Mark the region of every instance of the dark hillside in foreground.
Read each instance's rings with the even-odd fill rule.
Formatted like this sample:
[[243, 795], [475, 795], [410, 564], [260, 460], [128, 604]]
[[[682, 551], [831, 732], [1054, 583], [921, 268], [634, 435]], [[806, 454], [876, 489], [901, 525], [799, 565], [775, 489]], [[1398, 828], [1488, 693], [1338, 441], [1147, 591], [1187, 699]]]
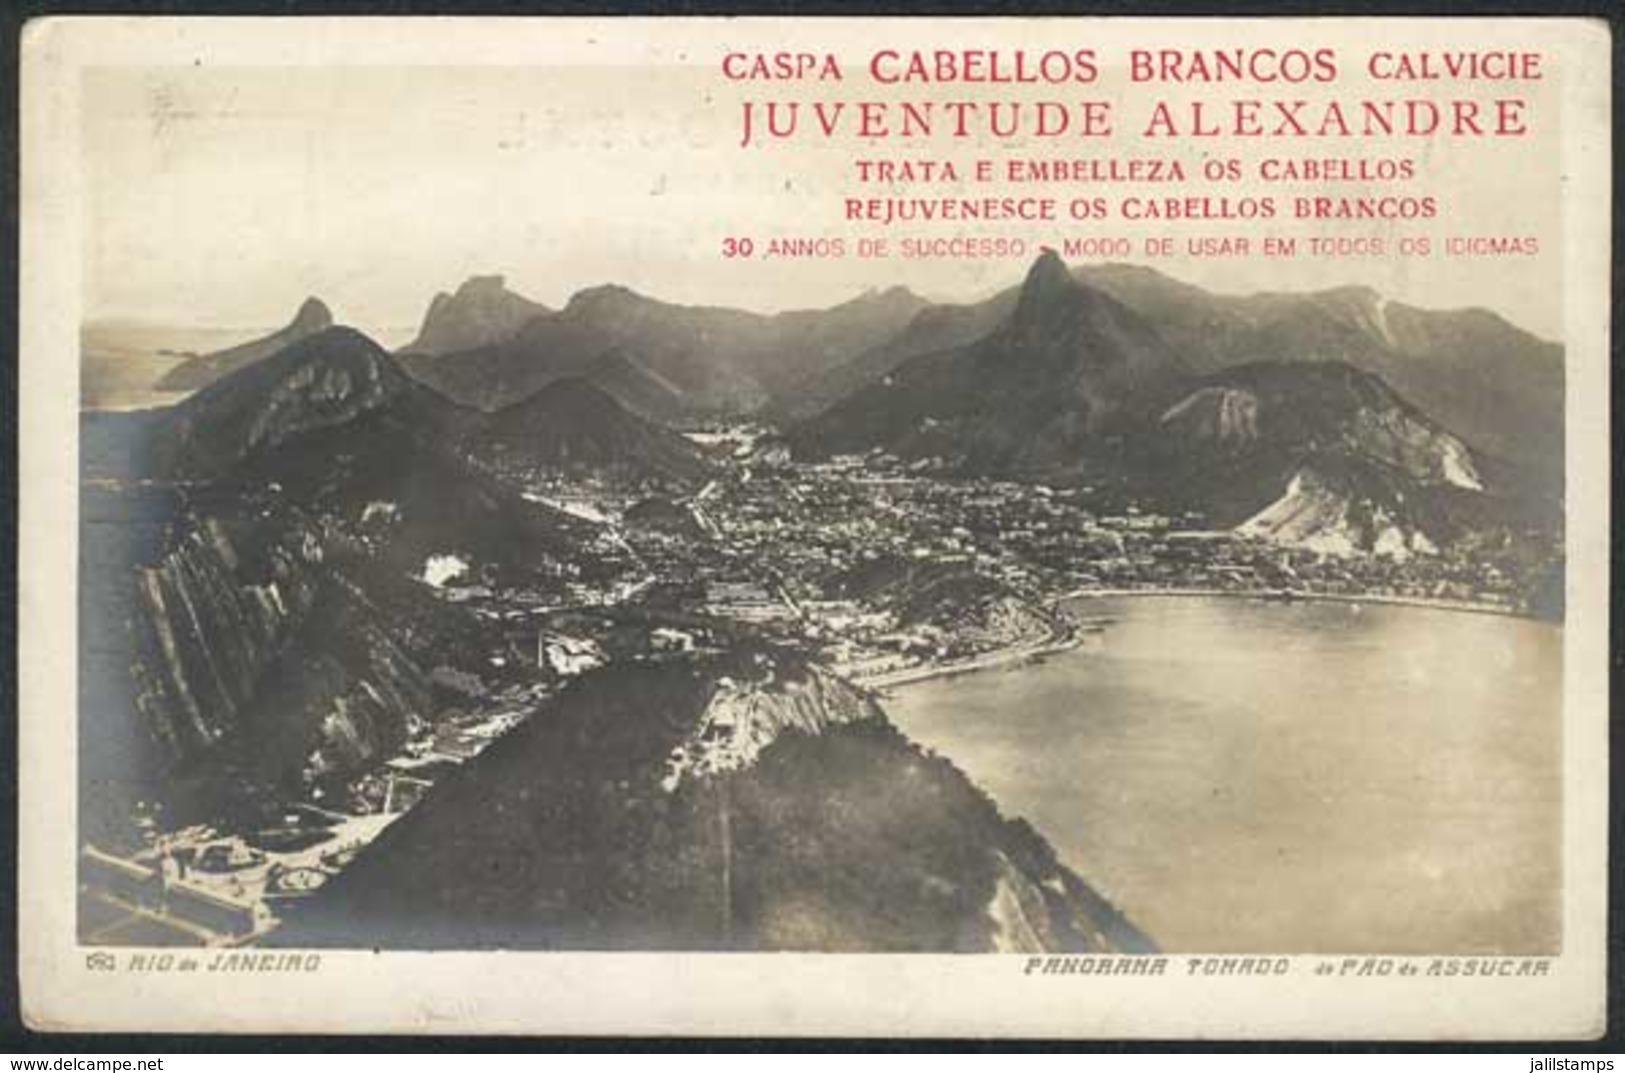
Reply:
[[1025, 823], [1009, 821], [949, 763], [908, 743], [864, 693], [783, 653], [747, 650], [593, 672], [430, 795], [416, 811], [390, 828], [273, 939], [280, 945], [384, 946], [401, 949], [774, 949], [828, 951], [1146, 950], [1146, 939], [1063, 865]]

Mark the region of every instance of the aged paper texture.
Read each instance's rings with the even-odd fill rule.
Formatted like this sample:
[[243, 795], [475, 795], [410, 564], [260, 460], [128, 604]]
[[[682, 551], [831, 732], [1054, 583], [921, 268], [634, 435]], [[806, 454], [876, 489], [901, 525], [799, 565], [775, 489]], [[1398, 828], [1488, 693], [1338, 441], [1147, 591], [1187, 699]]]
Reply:
[[24, 1008], [35, 1027], [113, 1030], [1491, 1038], [1596, 1036], [1605, 1024], [1609, 31], [1587, 20], [57, 18], [29, 24], [22, 51], [21, 943]]

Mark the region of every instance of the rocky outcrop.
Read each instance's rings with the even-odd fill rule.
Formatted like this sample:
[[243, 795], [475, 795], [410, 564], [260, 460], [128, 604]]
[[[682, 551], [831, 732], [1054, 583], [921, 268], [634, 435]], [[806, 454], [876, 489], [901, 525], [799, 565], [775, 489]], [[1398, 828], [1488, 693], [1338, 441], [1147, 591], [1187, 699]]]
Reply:
[[870, 700], [844, 681], [811, 669], [803, 677], [783, 682], [740, 682], [723, 677], [689, 735], [670, 753], [660, 786], [668, 792], [674, 791], [684, 780], [716, 777], [751, 766], [768, 746], [789, 730], [814, 737], [829, 729], [879, 714]]
[[268, 548], [259, 567], [265, 572], [255, 580], [238, 580], [237, 571], [243, 565], [221, 522], [211, 518], [188, 531], [165, 556], [136, 573], [135, 658], [131, 671], [137, 685], [136, 707], [170, 764], [191, 760], [237, 729], [243, 710], [254, 700], [264, 671], [285, 646], [291, 630], [305, 617], [316, 600], [317, 583], [311, 567], [319, 561], [319, 546], [306, 539]]
[[452, 294], [438, 292], [432, 300], [416, 339], [400, 349], [402, 354], [435, 355], [471, 350], [512, 339], [530, 319], [552, 312], [547, 307], [509, 290], [502, 275], [470, 277]]
[[1162, 424], [1180, 428], [1191, 438], [1205, 441], [1221, 449], [1237, 448], [1255, 442], [1258, 438], [1258, 421], [1259, 399], [1250, 391], [1215, 387], [1198, 389], [1168, 409], [1161, 418]]
[[1504, 491], [1482, 459], [1463, 442], [1393, 391], [1380, 377], [1337, 362], [1303, 363], [1260, 362], [1215, 373], [1162, 411], [1144, 448], [1150, 457], [1145, 484], [1166, 489], [1171, 502], [1198, 505], [1220, 524], [1237, 525], [1240, 533], [1325, 553], [1381, 552], [1400, 558], [1429, 553], [1502, 510], [1492, 496]]
[[299, 517], [255, 514], [248, 517], [177, 517], [171, 539], [149, 561], [131, 564], [112, 561], [86, 564], [84, 613], [102, 621], [87, 626], [91, 648], [81, 720], [85, 831], [115, 830], [136, 799], [166, 798], [177, 807], [212, 810], [248, 806], [254, 797], [232, 787], [244, 782], [293, 788], [356, 770], [399, 749], [411, 729], [434, 715], [429, 682], [421, 667], [398, 645], [378, 608], [325, 560], [323, 540], [315, 526]]
[[1334, 556], [1349, 556], [1369, 551], [1402, 561], [1416, 554], [1431, 555], [1438, 550], [1426, 532], [1409, 524], [1409, 516], [1380, 504], [1362, 500], [1356, 493], [1310, 468], [1295, 473], [1281, 497], [1235, 528], [1238, 534]]

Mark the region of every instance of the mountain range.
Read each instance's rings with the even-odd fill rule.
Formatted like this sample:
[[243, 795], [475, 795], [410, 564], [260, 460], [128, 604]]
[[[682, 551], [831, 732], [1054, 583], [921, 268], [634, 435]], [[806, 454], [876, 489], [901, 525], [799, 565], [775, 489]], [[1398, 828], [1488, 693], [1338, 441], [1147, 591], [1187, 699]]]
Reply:
[[[584, 289], [557, 312], [510, 290], [501, 276], [476, 276], [432, 300], [417, 338], [396, 354], [386, 380], [369, 380], [365, 362], [357, 384], [395, 399], [415, 432], [443, 429], [464, 450], [512, 464], [566, 464], [694, 480], [700, 466], [689, 443], [658, 428], [753, 413], [787, 428], [794, 449], [808, 457], [881, 448], [972, 472], [1118, 484], [1173, 510], [1201, 510], [1220, 524], [1239, 525], [1281, 503], [1248, 530], [1285, 541], [1373, 547], [1393, 521], [1407, 546], [1442, 542], [1473, 526], [1543, 524], [1554, 518], [1563, 469], [1563, 352], [1484, 311], [1431, 312], [1388, 301], [1368, 289], [1349, 287], [1304, 294], [1216, 295], [1143, 267], [1108, 263], [1070, 269], [1052, 252], [1035, 262], [1022, 285], [969, 305], [933, 305], [901, 288], [869, 293], [828, 309], [768, 315], [665, 303], [613, 285]], [[163, 384], [197, 386], [254, 366], [329, 327], [329, 310], [314, 298], [277, 334], [176, 365]], [[345, 401], [329, 398], [300, 412], [320, 424], [345, 413]], [[1392, 450], [1396, 435], [1433, 446], [1432, 457]], [[274, 438], [280, 418], [273, 412], [253, 435]], [[1325, 420], [1313, 428], [1291, 417], [1309, 411]], [[200, 440], [199, 465], [216, 447]]]
[[170, 476], [278, 484], [314, 492], [323, 487], [372, 488], [372, 482], [414, 470], [413, 460], [477, 470], [493, 459], [524, 466], [567, 470], [580, 464], [614, 469], [622, 476], [697, 480], [706, 467], [698, 450], [679, 435], [633, 415], [602, 389], [579, 379], [559, 380], [527, 399], [492, 414], [459, 405], [407, 375], [397, 359], [353, 328], [333, 327], [303, 339], [192, 394], [165, 413], [152, 444], [156, 466]]
[[1560, 485], [1563, 470], [1564, 348], [1527, 333], [1487, 310], [1430, 311], [1386, 299], [1367, 287], [1346, 287], [1311, 293], [1267, 293], [1243, 296], [1214, 295], [1145, 267], [1109, 264], [1075, 269], [1076, 278], [1113, 296], [1149, 320], [1194, 371], [1208, 373], [1250, 362], [1343, 362], [1381, 377], [1392, 388], [1477, 449], [1518, 464], [1543, 480]]
[[[1067, 266], [1052, 251], [1038, 258], [1002, 319], [972, 342], [914, 355], [791, 430], [791, 443], [800, 455], [814, 458], [883, 448], [904, 458], [928, 460], [958, 472], [1116, 485], [1174, 514], [1198, 510], [1214, 523], [1291, 543], [1332, 550], [1432, 549], [1485, 525], [1516, 529], [1554, 521], [1560, 496], [1546, 479], [1555, 461], [1535, 454], [1536, 443], [1504, 459], [1477, 448], [1374, 371], [1322, 349], [1303, 350], [1303, 360], [1260, 358], [1233, 364], [1216, 355], [1242, 352], [1215, 346], [1199, 348]], [[1348, 309], [1331, 302], [1324, 317], [1306, 305], [1289, 303], [1302, 323], [1342, 324]], [[1549, 356], [1537, 347], [1526, 356], [1538, 379]], [[1373, 347], [1336, 352], [1369, 359]], [[1537, 395], [1524, 403], [1550, 406], [1553, 400]], [[1501, 404], [1478, 399], [1486, 411]]]
[[[1541, 340], [1485, 310], [1431, 311], [1387, 300], [1368, 288], [1348, 287], [1319, 292], [1216, 295], [1143, 266], [1104, 264], [1072, 268], [1074, 279], [1107, 295], [1146, 319], [1191, 372], [1205, 375], [1250, 362], [1343, 362], [1380, 376], [1393, 388], [1481, 451], [1516, 462], [1535, 478], [1558, 485], [1563, 471], [1563, 348]], [[814, 417], [848, 395], [886, 376], [911, 358], [964, 346], [989, 334], [1011, 314], [1022, 290], [1015, 286], [974, 304], [930, 306], [894, 338], [802, 380], [769, 412], [790, 423]]]
[[[727, 308], [673, 305], [615, 286], [589, 287], [556, 312], [509, 289], [501, 276], [477, 276], [432, 300], [416, 339], [397, 352], [403, 369], [452, 399], [487, 410], [517, 403], [557, 379], [581, 378], [603, 389], [635, 413], [667, 425], [755, 413], [787, 427], [805, 422], [918, 357], [969, 346], [992, 334], [1014, 313], [1023, 288], [1011, 287], [975, 304], [932, 304], [902, 288], [870, 293], [830, 308], [765, 315]], [[1253, 362], [1341, 362], [1375, 375], [1474, 449], [1511, 463], [1537, 481], [1558, 485], [1563, 471], [1563, 354], [1561, 346], [1538, 339], [1485, 310], [1431, 311], [1384, 299], [1369, 288], [1347, 287], [1309, 293], [1214, 294], [1141, 265], [1099, 264], [1070, 269], [1070, 277], [1136, 313], [1190, 374], [1206, 376]], [[331, 325], [328, 308], [312, 298], [286, 328], [265, 338], [188, 360], [173, 368], [158, 385], [163, 390], [194, 389]]]
[[687, 439], [631, 412], [610, 393], [584, 377], [568, 377], [552, 381], [532, 395], [481, 418], [472, 446], [497, 462], [512, 460], [531, 467], [543, 465], [555, 470], [626, 478], [665, 477], [678, 484], [703, 480], [710, 466]]
[[816, 415], [846, 396], [884, 377], [909, 358], [966, 345], [988, 334], [1009, 315], [1019, 296], [1019, 288], [1010, 288], [980, 303], [930, 305], [916, 314], [900, 332], [881, 343], [858, 352], [846, 360], [796, 380], [766, 412], [780, 424], [791, 424]]
[[1102, 292], [1077, 285], [1057, 255], [1048, 252], [1033, 265], [1011, 311], [994, 329], [972, 343], [915, 356], [792, 431], [792, 445], [810, 454], [856, 453], [881, 445], [907, 457], [947, 456], [971, 472], [1053, 472], [1088, 467], [1090, 453], [1108, 442], [1112, 430], [1130, 417], [1126, 411], [1168, 391], [1186, 372], [1181, 360], [1148, 322]]
[[749, 414], [771, 403], [803, 376], [834, 365], [902, 330], [927, 303], [902, 288], [866, 294], [831, 308], [764, 315], [735, 309], [675, 305], [648, 298], [620, 286], [600, 286], [577, 293], [561, 311], [532, 317], [516, 333], [463, 351], [404, 355], [404, 366], [414, 375], [459, 401], [489, 409], [508, 405], [563, 377], [581, 377], [607, 388], [634, 410], [661, 420]]

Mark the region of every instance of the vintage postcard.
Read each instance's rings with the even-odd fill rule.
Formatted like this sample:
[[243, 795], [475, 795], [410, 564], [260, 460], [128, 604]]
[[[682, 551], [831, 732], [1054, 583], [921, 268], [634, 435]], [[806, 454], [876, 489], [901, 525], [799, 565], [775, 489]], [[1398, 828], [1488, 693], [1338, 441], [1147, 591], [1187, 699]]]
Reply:
[[26, 1016], [45, 1030], [1474, 1038], [1595, 1037], [1605, 1026], [1610, 40], [1607, 24], [1571, 19], [221, 19], [49, 18], [25, 27], [21, 87], [21, 970]]

